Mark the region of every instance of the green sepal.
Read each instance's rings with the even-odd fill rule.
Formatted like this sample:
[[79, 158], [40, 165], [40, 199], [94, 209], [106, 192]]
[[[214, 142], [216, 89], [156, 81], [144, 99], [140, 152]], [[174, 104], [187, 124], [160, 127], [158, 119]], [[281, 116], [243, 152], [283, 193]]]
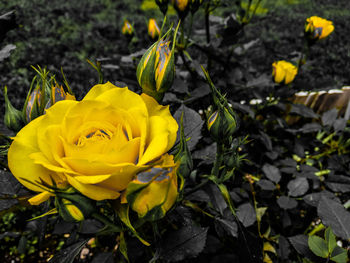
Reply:
[[129, 204], [122, 204], [121, 205], [120, 200], [116, 200], [114, 204], [114, 206], [118, 215], [119, 218], [129, 229], [144, 245], [149, 246], [151, 244], [142, 238], [140, 236], [132, 225], [129, 218]]
[[96, 211], [96, 201], [93, 200], [84, 196], [72, 188], [71, 188], [66, 191], [56, 191], [55, 193], [56, 197], [55, 202], [57, 208], [60, 214], [65, 221], [69, 221], [71, 222], [78, 221], [68, 213], [70, 212], [65, 210], [68, 210], [66, 209], [62, 209], [65, 205], [62, 200], [65, 199], [69, 201], [81, 211], [84, 217], [85, 218], [89, 217], [92, 213]]
[[156, 89], [155, 72], [156, 50], [158, 42], [156, 42], [150, 47], [142, 57], [138, 65], [136, 74], [138, 82], [141, 87], [143, 92], [153, 97], [156, 93]]
[[5, 86], [4, 89], [5, 108], [4, 123], [6, 127], [15, 132], [18, 132], [24, 125], [22, 117], [22, 112], [18, 110], [13, 106], [8, 97], [7, 90], [7, 86]]

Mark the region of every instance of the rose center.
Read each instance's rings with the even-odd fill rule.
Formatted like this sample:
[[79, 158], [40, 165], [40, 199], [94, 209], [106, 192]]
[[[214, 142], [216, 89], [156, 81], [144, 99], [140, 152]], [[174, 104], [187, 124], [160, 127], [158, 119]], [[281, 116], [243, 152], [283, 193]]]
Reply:
[[113, 133], [111, 131], [104, 129], [98, 129], [98, 130], [91, 132], [89, 132], [85, 135], [80, 136], [77, 142], [76, 141], [76, 145], [82, 147], [86, 145], [88, 143], [102, 141], [109, 140], [113, 137]]

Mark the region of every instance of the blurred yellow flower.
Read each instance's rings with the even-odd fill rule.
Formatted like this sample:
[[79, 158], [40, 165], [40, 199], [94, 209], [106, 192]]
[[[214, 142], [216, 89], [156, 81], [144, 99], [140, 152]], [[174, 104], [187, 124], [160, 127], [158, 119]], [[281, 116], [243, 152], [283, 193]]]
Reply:
[[172, 0], [172, 3], [174, 8], [177, 12], [180, 18], [183, 19], [185, 18], [189, 10], [191, 2], [190, 0]]
[[305, 31], [310, 38], [313, 39], [317, 40], [325, 38], [329, 35], [334, 31], [334, 27], [332, 21], [327, 20], [316, 16], [311, 16], [313, 17], [307, 18], [305, 26]]
[[296, 66], [289, 62], [282, 60], [281, 61], [273, 62], [272, 67], [273, 68], [272, 75], [274, 77], [274, 81], [277, 83], [281, 83], [284, 82], [284, 84], [288, 84], [292, 82], [294, 79], [298, 71], [298, 69]]
[[149, 18], [148, 27], [148, 34], [152, 40], [154, 40], [158, 38], [160, 33], [160, 30], [158, 25], [155, 19], [151, 18], [150, 20]]
[[[51, 185], [59, 189], [64, 189], [71, 186], [87, 197], [94, 200], [116, 199], [120, 196], [120, 192], [124, 191], [137, 174], [159, 164], [162, 156], [166, 154], [175, 143], [178, 127], [177, 123], [170, 113], [168, 106], [161, 106], [151, 97], [145, 94], [139, 95], [131, 91], [127, 87], [119, 88], [108, 82], [94, 86], [87, 94], [82, 101], [64, 100], [57, 102], [47, 110], [45, 115], [39, 117], [29, 123], [18, 132], [11, 145], [8, 152], [8, 165], [12, 173], [23, 185], [32, 190], [41, 193], [33, 198], [33, 204], [38, 204], [46, 200], [52, 195], [49, 189]], [[37, 186], [40, 182], [48, 188]]]
[[128, 20], [124, 20], [124, 23], [122, 29], [122, 34], [128, 36], [132, 36], [134, 32], [134, 30], [132, 26]]

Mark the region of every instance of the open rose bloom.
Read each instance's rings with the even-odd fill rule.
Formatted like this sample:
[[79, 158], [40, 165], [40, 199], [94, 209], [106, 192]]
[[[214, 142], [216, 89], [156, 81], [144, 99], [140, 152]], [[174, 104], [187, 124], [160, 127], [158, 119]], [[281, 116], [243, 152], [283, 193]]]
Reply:
[[292, 82], [297, 74], [298, 70], [296, 66], [289, 62], [282, 60], [281, 61], [277, 61], [273, 62], [272, 67], [272, 75], [275, 83], [281, 83], [283, 82], [286, 85]]
[[311, 39], [315, 39], [317, 40], [326, 38], [329, 35], [334, 31], [334, 26], [332, 22], [332, 21], [327, 20], [320, 17], [314, 16], [306, 19], [305, 31]]
[[[172, 156], [167, 154], [170, 148], [174, 145], [178, 128], [178, 124], [170, 114], [169, 107], [159, 105], [153, 98], [145, 94], [139, 95], [125, 88], [119, 88], [109, 83], [94, 86], [81, 101], [66, 100], [58, 102], [48, 109], [45, 114], [32, 121], [20, 131], [14, 139], [8, 153], [8, 162], [10, 170], [21, 183], [28, 188], [40, 193], [28, 201], [33, 204], [38, 204], [46, 200], [54, 194], [49, 187], [41, 187], [40, 182], [63, 189], [73, 187], [88, 198], [95, 200], [116, 199], [126, 190], [130, 182], [137, 179], [136, 175], [141, 172], [145, 172], [157, 167], [170, 171], [176, 166]], [[167, 181], [173, 181], [176, 173], [170, 172], [166, 174]], [[175, 202], [173, 193], [171, 201]]]

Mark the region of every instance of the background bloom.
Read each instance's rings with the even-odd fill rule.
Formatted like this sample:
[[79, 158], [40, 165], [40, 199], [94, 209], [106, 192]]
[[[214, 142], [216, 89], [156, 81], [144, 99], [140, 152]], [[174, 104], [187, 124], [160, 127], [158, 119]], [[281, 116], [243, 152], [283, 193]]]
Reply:
[[332, 21], [331, 21], [315, 16], [306, 19], [305, 31], [311, 39], [316, 39], [316, 40], [325, 38], [334, 31], [334, 27]]
[[273, 69], [272, 74], [273, 77], [275, 82], [278, 83], [285, 82], [283, 83], [287, 84], [291, 83], [294, 79], [298, 71], [297, 67], [291, 63], [283, 60], [282, 61], [278, 61], [273, 63], [272, 66]]
[[42, 180], [49, 185], [55, 184], [59, 188], [64, 188], [70, 185], [86, 196], [95, 200], [114, 199], [119, 197], [121, 191], [125, 190], [136, 174], [156, 165], [164, 154], [174, 145], [178, 126], [175, 120], [171, 115], [168, 107], [159, 105], [153, 98], [145, 94], [139, 95], [125, 88], [119, 88], [109, 83], [94, 86], [81, 101], [66, 100], [60, 101], [47, 110], [46, 114], [39, 117], [32, 121], [19, 132], [12, 143], [8, 153], [8, 162], [10, 170], [19, 181], [28, 188], [41, 193], [35, 200], [35, 205], [50, 198], [50, 193], [36, 184]]

